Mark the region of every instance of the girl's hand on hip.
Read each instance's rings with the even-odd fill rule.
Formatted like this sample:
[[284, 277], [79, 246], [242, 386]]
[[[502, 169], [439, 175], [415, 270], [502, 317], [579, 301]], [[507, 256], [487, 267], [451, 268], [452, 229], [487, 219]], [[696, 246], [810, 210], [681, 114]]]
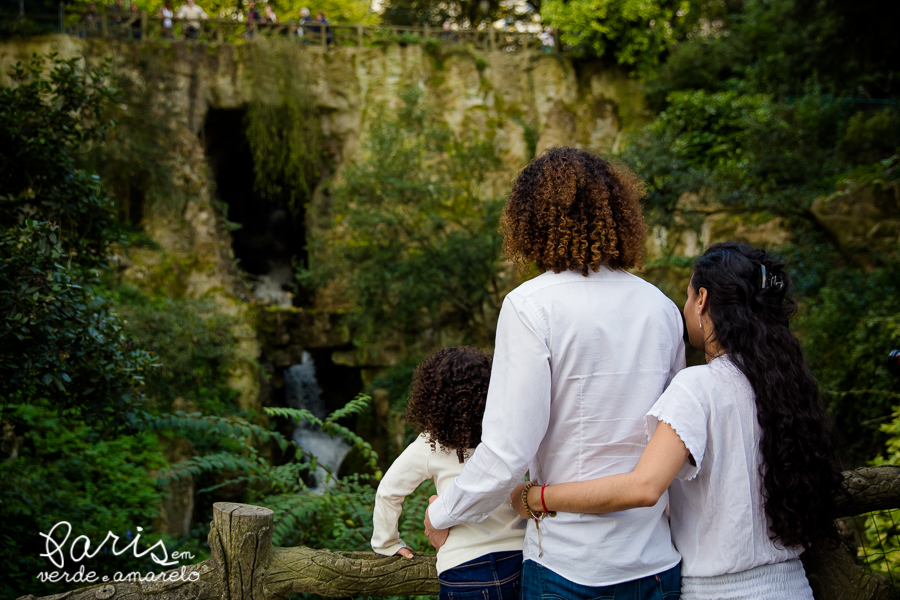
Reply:
[[[436, 551], [439, 551], [446, 541], [449, 535], [449, 529], [435, 529], [431, 524], [427, 510], [424, 522], [425, 529], [425, 533], [427, 537]], [[436, 495], [432, 495], [429, 499], [429, 506], [439, 497]]]

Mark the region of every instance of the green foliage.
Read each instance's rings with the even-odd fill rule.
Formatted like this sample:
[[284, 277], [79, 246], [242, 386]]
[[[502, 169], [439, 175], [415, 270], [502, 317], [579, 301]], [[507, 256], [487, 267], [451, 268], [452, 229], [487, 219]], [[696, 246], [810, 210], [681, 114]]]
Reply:
[[[215, 486], [199, 491], [205, 494], [223, 486], [238, 483], [247, 486], [248, 501], [271, 508], [275, 511], [274, 545], [301, 545], [338, 550], [361, 550], [367, 548], [371, 537], [371, 517], [374, 501], [374, 489], [365, 482], [369, 476], [357, 474], [342, 478], [327, 470], [328, 483], [323, 494], [310, 493], [303, 479], [316, 470], [317, 459], [278, 433], [235, 417], [202, 416], [198, 413], [190, 414], [179, 412], [160, 416], [142, 415], [133, 423], [138, 429], [161, 432], [190, 433], [195, 437], [205, 435], [217, 438], [230, 448], [195, 457], [175, 466], [163, 474], [160, 481], [164, 483], [190, 474], [195, 478], [204, 473], [222, 473], [228, 475]], [[357, 450], [378, 479], [381, 474], [375, 470], [378, 457], [371, 445], [338, 421], [366, 411], [371, 397], [360, 395], [323, 420], [304, 410], [273, 407], [264, 409], [269, 416], [288, 419], [294, 424], [302, 422], [348, 442]], [[281, 465], [274, 465], [260, 454], [255, 445], [271, 442], [277, 444], [288, 460]]]
[[309, 49], [291, 40], [263, 40], [250, 46], [246, 53], [248, 70], [252, 79], [251, 89], [254, 96], [248, 107], [246, 119], [246, 133], [253, 157], [256, 187], [263, 196], [270, 199], [282, 198], [295, 217], [310, 198], [322, 170], [324, 157], [321, 132], [313, 92], [308, 88], [311, 78]]
[[501, 238], [496, 230], [502, 201], [484, 198], [481, 188], [492, 169], [500, 168], [490, 137], [458, 136], [430, 116], [417, 90], [404, 91], [404, 106], [392, 114], [383, 107], [373, 121], [361, 164], [348, 166], [332, 189], [332, 221], [330, 230], [311, 241], [311, 267], [300, 275], [301, 283], [318, 288], [338, 278], [349, 302], [358, 309], [355, 318], [360, 338], [371, 340], [388, 330], [421, 340], [423, 330], [436, 332], [443, 324], [456, 328], [468, 340], [489, 344], [495, 318]]
[[891, 405], [896, 404], [900, 385], [887, 371], [886, 358], [889, 351], [900, 347], [900, 315], [897, 304], [900, 293], [900, 262], [895, 260], [870, 272], [854, 269], [834, 270], [815, 298], [810, 298], [798, 326], [802, 333], [806, 355], [823, 387], [831, 392], [823, 396], [832, 417], [839, 425], [844, 453], [859, 461], [875, 455], [883, 446], [886, 433], [896, 433], [879, 427], [891, 414]]
[[570, 47], [576, 55], [613, 58], [618, 63], [632, 68], [639, 73], [648, 74], [659, 65], [660, 60], [676, 42], [678, 31], [688, 19], [694, 20], [695, 4], [700, 4], [689, 0], [667, 0], [657, 1], [635, 0], [543, 0], [541, 8], [541, 16], [544, 23], [559, 30], [562, 43]]
[[137, 400], [132, 393], [142, 382], [143, 376], [154, 364], [146, 352], [133, 349], [123, 334], [121, 322], [105, 300], [93, 294], [93, 286], [98, 285], [97, 277], [73, 267], [63, 251], [59, 226], [28, 220], [23, 225], [0, 233], [0, 315], [0, 393], [6, 402], [26, 402], [54, 398], [54, 405], [60, 410], [76, 409], [87, 419], [110, 419]]
[[[40, 583], [35, 577], [41, 571], [54, 570], [49, 560], [39, 557], [46, 549], [39, 532], [48, 533], [57, 522], [68, 521], [74, 529], [69, 542], [82, 533], [98, 544], [110, 531], [124, 538], [129, 531], [134, 536], [138, 525], [148, 529], [156, 515], [161, 496], [149, 471], [167, 466], [156, 438], [152, 433], [139, 433], [107, 439], [82, 421], [60, 417], [55, 409], [32, 405], [14, 405], [4, 413], [4, 460], [0, 461], [0, 517], [4, 524], [0, 540], [0, 554], [4, 575], [0, 588], [0, 597], [13, 598], [25, 593], [42, 595], [67, 591], [72, 584]], [[119, 558], [107, 552], [91, 560], [90, 568], [100, 573], [155, 568], [148, 556], [138, 560], [129, 551]], [[159, 537], [145, 534], [142, 538], [152, 545]]]
[[74, 155], [107, 131], [100, 114], [116, 92], [105, 85], [105, 71], [83, 72], [75, 60], [53, 60], [53, 69], [47, 74], [42, 61], [36, 55], [27, 71], [17, 64], [12, 73], [17, 86], [0, 90], [0, 276], [0, 393], [6, 402], [32, 402], [52, 398], [58, 410], [75, 410], [88, 420], [112, 420], [136, 403], [134, 392], [154, 362], [146, 352], [133, 349], [122, 333], [122, 324], [106, 300], [96, 294], [99, 269], [106, 267], [109, 245], [120, 237], [112, 207], [95, 174], [76, 168]]
[[[360, 454], [362, 458], [372, 470], [377, 468], [377, 456], [370, 444], [346, 427], [336, 423], [341, 419], [365, 412], [371, 401], [371, 397], [364, 395], [360, 395], [330, 415], [324, 420], [319, 419], [307, 410], [279, 407], [265, 408], [267, 415], [293, 419], [297, 423], [304, 421], [310, 425], [319, 428], [332, 437], [339, 437], [350, 443]], [[376, 470], [376, 478], [380, 476]]]
[[150, 210], [166, 210], [178, 213], [183, 211], [187, 199], [175, 181], [181, 167], [175, 160], [176, 154], [171, 151], [177, 136], [178, 119], [172, 117], [176, 109], [171, 101], [176, 91], [176, 74], [166, 64], [167, 48], [152, 44], [135, 44], [128, 53], [124, 53], [109, 76], [119, 92], [120, 101], [106, 106], [103, 112], [103, 119], [116, 125], [105, 137], [102, 144], [94, 144], [85, 158], [88, 166], [97, 171], [115, 203], [118, 220], [123, 223], [139, 224], [144, 212]]
[[120, 237], [112, 207], [95, 173], [77, 169], [75, 155], [107, 133], [109, 123], [101, 119], [106, 106], [115, 99], [116, 90], [107, 85], [108, 72], [100, 69], [82, 70], [77, 59], [61, 60], [49, 55], [53, 68], [47, 74], [43, 60], [35, 54], [27, 68], [17, 63], [11, 71], [14, 86], [0, 89], [0, 228], [7, 229], [19, 225], [23, 219], [54, 222], [59, 226], [59, 242], [64, 253], [76, 257], [78, 267], [88, 269], [106, 266], [108, 246]]
[[[858, 548], [858, 554], [872, 570], [889, 577], [900, 569], [900, 520], [895, 511], [883, 511], [857, 517], [862, 523], [863, 544]], [[886, 450], [887, 456], [880, 455], [871, 463], [876, 466], [900, 464], [900, 407], [895, 406], [891, 422], [881, 424], [880, 431], [887, 436]], [[885, 396], [895, 403], [900, 399], [900, 392], [896, 393], [883, 392]]]
[[712, 91], [730, 90], [753, 93], [769, 93], [781, 96], [807, 94], [812, 86], [833, 97], [849, 96], [863, 99], [896, 97], [898, 92], [897, 63], [890, 58], [900, 53], [900, 40], [891, 33], [891, 23], [900, 18], [900, 6], [869, 0], [851, 3], [838, 0], [748, 0], [744, 2], [725, 2], [710, 21], [697, 23], [685, 42], [676, 47], [651, 88], [651, 101], [657, 103], [671, 91], [693, 89]]
[[211, 299], [190, 299], [150, 298], [133, 289], [124, 286], [117, 291], [117, 309], [125, 320], [124, 331], [134, 346], [147, 350], [155, 357], [159, 366], [145, 375], [144, 392], [154, 410], [170, 410], [173, 402], [180, 398], [207, 414], [220, 414], [234, 411], [232, 402], [236, 394], [228, 385], [229, 370], [235, 362], [237, 341], [232, 331], [239, 320], [218, 311]]
[[779, 102], [767, 95], [696, 91], [671, 93], [668, 107], [646, 128], [636, 136], [624, 157], [650, 184], [648, 203], [660, 216], [670, 215], [685, 192], [699, 193], [707, 199], [748, 211], [768, 210], [775, 214], [790, 216], [807, 214], [813, 197], [833, 190], [837, 175], [848, 166], [837, 158], [835, 147], [840, 141], [847, 114], [845, 107], [813, 97], [793, 102]]
[[[498, 0], [454, 0], [450, 2], [435, 2], [431, 0], [387, 0], [383, 5], [383, 18], [386, 22], [394, 25], [417, 26], [429, 25], [436, 28], [441, 28], [444, 22], [456, 24], [463, 28], [475, 28], [488, 25], [499, 19], [508, 17], [521, 18], [522, 14], [517, 14], [513, 6]], [[539, 0], [532, 0], [522, 6], [525, 15], [531, 15], [535, 5], [539, 5]]]
[[693, 24], [646, 86], [650, 103], [661, 110], [651, 124], [631, 139], [624, 158], [648, 181], [648, 219], [657, 225], [699, 228], [707, 210], [726, 210], [743, 224], [780, 215], [792, 238], [781, 251], [795, 277], [803, 312], [795, 327], [842, 438], [841, 452], [849, 467], [873, 457], [885, 439], [877, 427], [889, 416], [895, 386], [882, 365], [887, 352], [898, 345], [896, 300], [900, 295], [900, 259], [896, 246], [840, 247], [810, 212], [814, 198], [830, 196], [850, 180], [854, 189], [877, 188], [897, 179], [895, 155], [900, 144], [900, 111], [897, 104], [896, 64], [886, 58], [896, 53], [898, 40], [883, 29], [883, 6], [873, 2], [848, 3], [835, 0], [750, 0], [695, 6]]

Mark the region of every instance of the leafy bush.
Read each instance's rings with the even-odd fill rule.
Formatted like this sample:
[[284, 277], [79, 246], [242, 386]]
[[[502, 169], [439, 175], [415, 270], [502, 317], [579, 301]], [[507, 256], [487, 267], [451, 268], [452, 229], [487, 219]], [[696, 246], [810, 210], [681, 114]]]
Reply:
[[816, 194], [831, 192], [838, 174], [848, 166], [837, 159], [835, 151], [848, 111], [845, 107], [813, 97], [793, 102], [778, 102], [768, 95], [696, 91], [671, 93], [668, 107], [646, 128], [635, 137], [624, 157], [650, 184], [649, 207], [665, 217], [675, 211], [678, 201], [685, 192], [697, 192], [726, 206], [751, 211], [768, 210], [776, 214], [790, 216], [806, 214]]
[[138, 400], [133, 391], [142, 383], [143, 375], [154, 365], [148, 353], [133, 349], [123, 334], [120, 320], [105, 300], [93, 294], [93, 287], [99, 283], [96, 277], [69, 262], [64, 251], [59, 226], [28, 220], [21, 226], [0, 232], [0, 312], [2, 319], [0, 334], [0, 391], [5, 403], [39, 401], [54, 397], [53, 405], [60, 410], [74, 410], [91, 420], [112, 420]]
[[348, 166], [332, 189], [331, 228], [311, 242], [311, 266], [300, 275], [300, 282], [311, 288], [321, 287], [338, 278], [348, 301], [359, 310], [355, 317], [360, 339], [371, 340], [386, 331], [396, 331], [412, 338], [421, 338], [423, 331], [437, 332], [443, 324], [458, 328], [467, 339], [489, 343], [494, 323], [498, 289], [500, 238], [497, 227], [502, 201], [482, 198], [481, 187], [490, 172], [500, 165], [491, 140], [456, 136], [449, 128], [431, 117], [416, 89], [403, 92], [404, 106], [393, 115], [384, 106], [373, 122], [361, 164]]
[[816, 93], [833, 97], [884, 98], [896, 97], [898, 92], [897, 63], [890, 58], [900, 53], [900, 40], [892, 33], [891, 24], [900, 18], [900, 6], [869, 0], [851, 3], [840, 0], [748, 0], [741, 2], [709, 3], [691, 3], [695, 18], [688, 18], [682, 42], [672, 49], [671, 55], [650, 84], [651, 99], [655, 105], [672, 91], [699, 89], [713, 92], [730, 90], [745, 93], [769, 93], [780, 97], [810, 94], [810, 87], [818, 88]]
[[848, 468], [872, 458], [885, 439], [877, 428], [890, 413], [895, 383], [889, 379], [882, 364], [888, 350], [898, 345], [895, 322], [899, 275], [897, 247], [842, 248], [810, 211], [815, 198], [831, 195], [843, 179], [852, 179], [858, 187], [875, 187], [897, 177], [890, 173], [900, 142], [900, 113], [893, 101], [898, 92], [895, 64], [886, 60], [898, 43], [896, 36], [878, 37], [886, 16], [875, 2], [847, 3], [833, 0], [811, 3], [798, 0], [750, 0], [721, 5], [715, 20], [698, 20], [646, 86], [652, 104], [661, 109], [655, 120], [632, 138], [624, 158], [649, 182], [647, 205], [650, 222], [664, 226], [692, 227], [699, 231], [707, 210], [725, 211], [744, 223], [779, 215], [791, 234], [790, 244], [780, 250], [795, 277], [803, 312], [795, 327], [844, 443], [840, 449]]
[[106, 134], [109, 123], [102, 119], [103, 111], [116, 98], [116, 90], [107, 85], [108, 72], [100, 69], [84, 70], [78, 66], [79, 59], [61, 60], [49, 55], [53, 68], [46, 74], [44, 61], [35, 54], [27, 69], [18, 63], [12, 69], [13, 86], [0, 89], [0, 228], [7, 229], [19, 225], [24, 218], [55, 223], [59, 226], [58, 241], [64, 254], [78, 258], [73, 264], [84, 270], [105, 267], [109, 245], [121, 238], [112, 204], [105, 193], [96, 174], [77, 168], [75, 154]]
[[650, 74], [659, 64], [661, 59], [675, 43], [683, 23], [694, 18], [696, 2], [682, 1], [609, 0], [544, 0], [541, 5], [541, 16], [544, 23], [560, 30], [562, 43], [569, 46], [576, 55], [614, 58], [619, 64], [628, 66], [643, 74]]
[[832, 417], [839, 426], [844, 454], [850, 458], [853, 466], [879, 453], [886, 440], [885, 433], [896, 433], [881, 427], [891, 416], [891, 406], [896, 404], [900, 388], [896, 379], [887, 372], [886, 359], [889, 351], [900, 347], [900, 315], [897, 304], [900, 293], [900, 263], [892, 262], [871, 272], [854, 269], [834, 270], [816, 297], [809, 300], [799, 325], [806, 355], [826, 393], [823, 398]]
[[121, 287], [117, 294], [118, 310], [125, 320], [124, 331], [134, 345], [151, 352], [159, 366], [146, 374], [144, 392], [156, 411], [171, 411], [173, 401], [180, 398], [206, 414], [227, 414], [235, 411], [232, 401], [237, 393], [228, 386], [229, 371], [235, 358], [237, 342], [232, 331], [238, 319], [217, 311], [213, 301], [206, 299], [190, 299], [150, 298], [132, 288]]
[[[4, 453], [10, 455], [0, 462], [0, 517], [4, 524], [0, 542], [0, 559], [3, 563], [4, 578], [0, 584], [0, 596], [12, 599], [28, 592], [36, 596], [67, 591], [72, 584], [41, 583], [35, 578], [39, 572], [54, 570], [46, 559], [39, 557], [46, 549], [39, 532], [48, 533], [57, 522], [68, 521], [73, 526], [71, 540], [82, 533], [98, 544], [109, 531], [123, 537], [129, 532], [135, 536], [138, 525], [148, 529], [157, 513], [161, 498], [154, 480], [148, 472], [167, 466], [155, 435], [145, 432], [108, 439], [82, 421], [62, 418], [55, 409], [36, 405], [13, 405], [4, 416], [4, 426], [16, 424], [13, 435], [4, 435]], [[153, 565], [148, 557], [138, 560], [129, 551], [118, 557], [106, 552], [91, 560], [89, 569], [101, 573], [128, 572]], [[143, 536], [151, 544], [159, 537]]]

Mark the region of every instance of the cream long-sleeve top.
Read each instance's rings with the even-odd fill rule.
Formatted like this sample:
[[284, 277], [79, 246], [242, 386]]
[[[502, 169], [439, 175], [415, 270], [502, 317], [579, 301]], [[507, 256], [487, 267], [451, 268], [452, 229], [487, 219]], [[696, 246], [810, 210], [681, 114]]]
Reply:
[[[540, 485], [579, 481], [633, 471], [645, 446], [644, 417], [685, 362], [681, 314], [677, 307], [653, 285], [626, 272], [604, 267], [585, 276], [578, 272], [545, 273], [511, 291], [505, 298], [498, 321], [494, 357], [479, 446], [467, 462], [464, 470], [427, 510], [433, 527], [442, 529], [462, 523], [480, 522], [495, 507], [506, 502], [511, 491], [526, 472]], [[656, 505], [606, 514], [561, 513], [540, 523], [541, 542], [533, 522], [528, 523], [523, 556], [578, 584], [593, 586], [612, 585], [662, 572], [678, 564], [681, 558], [674, 548], [664, 510], [669, 497], [664, 493]]]
[[[394, 461], [377, 488], [373, 524], [372, 548], [376, 553], [389, 556], [407, 545], [399, 538], [398, 525], [403, 500], [425, 480], [433, 478], [438, 494], [442, 494], [463, 469], [464, 463], [460, 464], [456, 451], [442, 449], [439, 444], [434, 451], [427, 437], [423, 433]], [[489, 553], [522, 550], [525, 531], [525, 521], [518, 516], [510, 504], [506, 502], [493, 509], [481, 523], [464, 523], [452, 528], [446, 541], [437, 554], [437, 573], [442, 572]]]

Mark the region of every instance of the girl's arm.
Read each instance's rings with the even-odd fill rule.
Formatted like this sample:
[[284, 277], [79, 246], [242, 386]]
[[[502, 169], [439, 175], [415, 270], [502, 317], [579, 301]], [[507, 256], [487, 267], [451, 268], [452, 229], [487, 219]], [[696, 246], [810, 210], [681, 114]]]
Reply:
[[412, 554], [406, 547], [405, 543], [399, 538], [398, 525], [403, 501], [424, 481], [432, 477], [428, 467], [428, 461], [431, 451], [431, 445], [420, 435], [394, 462], [383, 477], [378, 486], [373, 517], [373, 535], [371, 543], [374, 552], [382, 555], [391, 556], [399, 553], [407, 558], [412, 558]]
[[[654, 506], [672, 482], [690, 455], [687, 448], [673, 428], [661, 420], [633, 472], [603, 477], [589, 481], [558, 484], [544, 487], [543, 500], [548, 511], [586, 513], [608, 513], [640, 507]], [[528, 490], [528, 507], [536, 512], [542, 510], [541, 497], [541, 486], [535, 485]], [[524, 518], [528, 518], [522, 500], [523, 483], [511, 493], [511, 501], [518, 514]]]

